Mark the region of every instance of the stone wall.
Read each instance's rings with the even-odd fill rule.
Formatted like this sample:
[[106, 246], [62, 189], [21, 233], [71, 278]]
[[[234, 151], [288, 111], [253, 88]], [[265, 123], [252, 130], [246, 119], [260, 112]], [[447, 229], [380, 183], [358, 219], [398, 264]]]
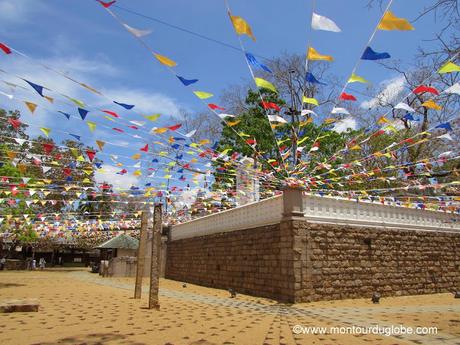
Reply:
[[287, 300], [291, 298], [293, 289], [293, 279], [288, 256], [292, 255], [291, 246], [288, 236], [283, 237], [280, 228], [280, 224], [276, 224], [250, 229], [209, 235], [173, 241], [168, 243], [166, 269], [166, 278], [207, 286], [225, 289], [232, 288], [239, 292], [281, 300]]
[[231, 288], [243, 293], [270, 298], [286, 302], [301, 302], [336, 299], [370, 297], [375, 290], [384, 296], [424, 294], [451, 291], [460, 288], [460, 233], [420, 231], [358, 227], [329, 224], [313, 224], [299, 218], [292, 220], [284, 220], [279, 224], [172, 241], [168, 243], [166, 270], [166, 278], [224, 289]]
[[301, 286], [295, 293], [295, 302], [334, 299], [368, 297], [377, 290], [382, 296], [423, 294], [452, 291], [460, 287], [460, 233], [419, 231], [313, 224], [301, 221], [292, 223], [294, 239], [294, 250], [297, 254], [296, 260], [301, 260], [301, 267], [294, 270], [295, 279]]

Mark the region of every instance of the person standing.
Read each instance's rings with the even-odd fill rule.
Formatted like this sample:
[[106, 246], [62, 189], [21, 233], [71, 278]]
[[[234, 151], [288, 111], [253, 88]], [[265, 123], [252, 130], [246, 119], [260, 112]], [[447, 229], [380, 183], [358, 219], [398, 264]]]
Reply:
[[0, 260], [0, 270], [4, 270], [6, 262], [6, 258], [4, 257], [3, 256]]
[[45, 268], [46, 262], [44, 258], [42, 258], [44, 257], [40, 258], [39, 263], [40, 270], [43, 270]]
[[36, 262], [35, 258], [33, 258], [31, 264], [31, 270], [36, 270]]

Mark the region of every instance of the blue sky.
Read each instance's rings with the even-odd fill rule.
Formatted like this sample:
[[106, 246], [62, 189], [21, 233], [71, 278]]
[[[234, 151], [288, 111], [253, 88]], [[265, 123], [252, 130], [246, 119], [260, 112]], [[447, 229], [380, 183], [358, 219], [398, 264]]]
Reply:
[[[136, 105], [136, 110], [142, 114], [163, 113], [162, 126], [178, 123], [179, 107], [193, 112], [206, 110], [203, 104], [159, 63], [94, 0], [0, 0], [0, 42], [4, 42], [36, 59], [43, 62], [101, 90], [112, 99]], [[321, 53], [335, 56], [331, 72], [338, 75], [344, 83], [361, 54], [382, 13], [380, 7], [365, 8], [366, 1], [316, 0], [315, 12], [333, 19], [341, 29], [342, 33], [311, 31], [310, 24], [312, 1], [229, 0], [233, 14], [241, 16], [249, 22], [257, 39], [254, 44], [248, 37], [243, 38], [247, 51], [266, 57], [278, 56], [284, 52], [305, 54], [307, 41]], [[110, 8], [126, 23], [137, 29], [152, 29], [152, 34], [144, 38], [152, 48], [178, 62], [177, 73], [187, 78], [200, 80], [195, 89], [211, 92], [217, 96], [227, 86], [249, 79], [249, 73], [242, 53], [198, 38], [126, 12], [116, 7]], [[200, 33], [233, 45], [238, 45], [238, 40], [229, 21], [223, 1], [209, 0], [194, 1], [184, 0], [153, 1], [148, 0], [118, 0], [118, 5]], [[386, 51], [406, 64], [410, 62], [419, 45], [428, 46], [422, 40], [431, 38], [443, 23], [435, 23], [433, 16], [428, 16], [414, 24], [416, 30], [408, 32], [389, 32], [379, 31], [371, 45], [378, 52]], [[107, 101], [93, 96], [64, 79], [20, 57], [0, 55], [0, 68], [101, 107], [108, 107]], [[101, 127], [91, 134], [82, 122], [69, 122], [39, 108], [33, 118], [28, 114], [26, 119], [42, 126], [79, 131], [86, 138], [118, 141], [133, 145], [128, 149], [121, 150], [122, 154], [131, 155], [146, 141], [140, 140], [136, 143]], [[412, 20], [431, 1], [395, 0], [390, 8], [394, 14]], [[365, 60], [356, 73], [377, 84], [396, 77], [374, 63]], [[22, 104], [8, 103], [2, 97], [0, 106], [25, 108]], [[112, 106], [110, 109], [126, 113], [126, 118], [133, 121], [135, 116]], [[26, 93], [21, 96], [37, 100], [34, 94]], [[127, 183], [136, 182], [132, 176]], [[212, 102], [219, 103], [216, 97]]]

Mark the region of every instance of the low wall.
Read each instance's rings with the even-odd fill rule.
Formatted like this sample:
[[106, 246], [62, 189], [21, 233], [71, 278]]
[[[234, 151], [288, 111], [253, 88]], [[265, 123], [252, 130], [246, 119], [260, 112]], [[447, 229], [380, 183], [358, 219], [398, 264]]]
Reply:
[[218, 288], [226, 289], [230, 287], [240, 292], [287, 302], [301, 302], [336, 299], [370, 297], [375, 290], [385, 296], [422, 294], [452, 291], [460, 287], [460, 233], [444, 231], [421, 231], [375, 227], [364, 227], [330, 224], [317, 224], [300, 219], [294, 220], [284, 220], [277, 224], [169, 241], [166, 268], [166, 278]]
[[292, 293], [293, 283], [288, 258], [280, 259], [284, 256], [289, 255], [291, 244], [286, 242], [288, 237], [283, 238], [278, 224], [270, 225], [243, 230], [221, 233], [176, 240], [168, 243], [166, 269], [166, 278], [207, 286], [225, 289], [232, 288], [239, 292], [276, 299], [288, 299]]
[[288, 226], [292, 228], [293, 240], [294, 260], [300, 263], [294, 269], [294, 278], [299, 288], [295, 291], [295, 302], [349, 298], [370, 297], [375, 290], [384, 296], [425, 294], [452, 291], [460, 288], [460, 233], [441, 231], [418, 231], [394, 229], [358, 227], [318, 224], [314, 224], [303, 221], [293, 221]]

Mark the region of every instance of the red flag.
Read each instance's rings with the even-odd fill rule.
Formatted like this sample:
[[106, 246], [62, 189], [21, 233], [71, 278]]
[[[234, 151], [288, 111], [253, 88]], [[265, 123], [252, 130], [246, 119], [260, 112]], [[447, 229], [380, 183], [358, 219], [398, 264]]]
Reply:
[[112, 111], [106, 110], [102, 110], [103, 112], [108, 114], [114, 117], [119, 118], [120, 116], [116, 113]]
[[71, 169], [67, 167], [63, 169], [63, 172], [66, 176], [70, 176], [71, 174]]
[[178, 129], [182, 126], [181, 124], [177, 124], [169, 127], [166, 127], [172, 131], [174, 131]]
[[6, 54], [11, 54], [11, 49], [7, 46], [4, 44], [0, 43], [0, 49]]
[[276, 104], [272, 102], [264, 102], [263, 100], [262, 105], [264, 109], [273, 109], [279, 111], [281, 110], [279, 106]]
[[223, 108], [215, 104], [210, 103], [209, 105], [208, 103], [208, 107], [213, 110], [217, 110], [215, 109], [221, 110], [225, 110], [225, 108]]
[[43, 146], [43, 148], [46, 154], [50, 154], [54, 147], [54, 144], [50, 143], [44, 143]]
[[341, 100], [345, 100], [356, 101], [357, 100], [353, 95], [345, 93], [346, 92], [342, 92], [341, 96], [340, 94], [340, 98]]
[[147, 143], [143, 148], [139, 149], [144, 152], [148, 152], [148, 149], [149, 147]]
[[122, 129], [116, 128], [112, 128], [113, 130], [118, 132], [123, 133], [124, 131]]
[[254, 139], [247, 139], [246, 142], [247, 143], [250, 145], [252, 145], [256, 144], [256, 140]]
[[9, 118], [8, 121], [15, 129], [18, 129], [22, 123], [20, 120], [16, 119]]
[[92, 162], [96, 154], [96, 152], [88, 149], [87, 151], [86, 149], [86, 153], [90, 161]]
[[377, 131], [371, 135], [371, 137], [375, 137], [381, 135], [385, 133], [385, 130], [379, 130]]
[[104, 8], [108, 8], [116, 2], [116, 0], [108, 2], [104, 2], [101, 0], [97, 0]]
[[421, 85], [419, 86], [413, 90], [413, 93], [417, 94], [426, 92], [427, 93], [431, 93], [435, 95], [439, 95], [439, 94], [438, 90], [432, 87]]
[[127, 127], [137, 130], [139, 128], [133, 125]]

